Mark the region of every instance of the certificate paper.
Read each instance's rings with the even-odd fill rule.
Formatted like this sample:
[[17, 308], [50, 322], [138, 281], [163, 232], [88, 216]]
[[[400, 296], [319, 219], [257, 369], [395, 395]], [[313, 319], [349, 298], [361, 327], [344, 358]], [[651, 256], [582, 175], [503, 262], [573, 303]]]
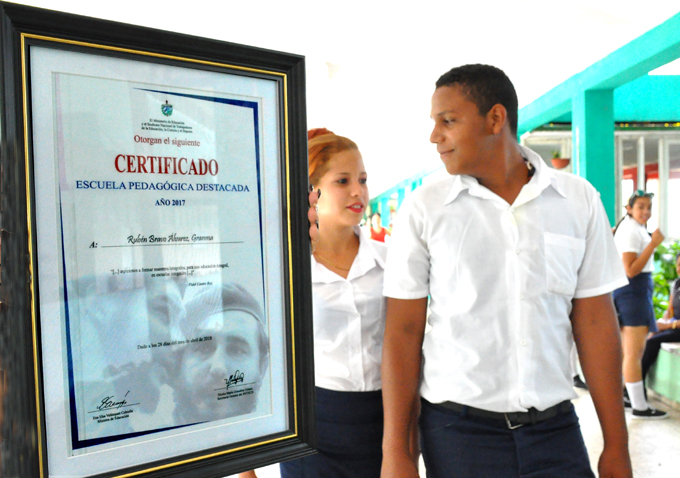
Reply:
[[[139, 433], [253, 414], [264, 371], [259, 362], [268, 363], [268, 348], [259, 346], [267, 319], [262, 312], [264, 301], [259, 154], [259, 103], [179, 89], [153, 90], [144, 84], [58, 73], [54, 74], [60, 201], [65, 283], [69, 377], [74, 449]], [[173, 389], [166, 398], [159, 395], [166, 385]], [[264, 402], [259, 413], [270, 413], [270, 407]]]
[[[49, 443], [60, 452], [49, 463], [54, 472], [79, 469], [101, 471], [126, 464], [130, 446], [141, 446], [150, 461], [181, 452], [189, 452], [286, 429], [283, 323], [280, 222], [271, 219], [271, 210], [280, 207], [278, 168], [266, 165], [280, 154], [273, 138], [277, 136], [276, 91], [262, 79], [256, 87], [238, 76], [216, 84], [212, 73], [83, 54], [32, 48], [33, 74], [43, 80], [33, 91], [35, 158], [45, 165], [36, 169], [37, 200], [54, 207], [39, 212], [38, 227], [53, 228], [57, 241], [38, 241], [41, 262], [41, 282], [57, 286], [41, 293], [45, 358], [43, 365], [53, 385], [47, 387], [46, 402], [62, 404], [47, 413]], [[184, 435], [208, 430], [212, 432], [194, 446]], [[130, 464], [139, 463], [139, 456], [131, 457]]]

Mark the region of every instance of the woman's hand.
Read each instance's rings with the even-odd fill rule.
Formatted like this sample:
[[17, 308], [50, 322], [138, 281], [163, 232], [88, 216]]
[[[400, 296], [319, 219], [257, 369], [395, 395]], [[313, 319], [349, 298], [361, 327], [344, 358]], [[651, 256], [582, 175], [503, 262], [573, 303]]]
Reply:
[[256, 474], [255, 474], [254, 470], [250, 470], [250, 471], [243, 472], [239, 474], [238, 473], [238, 478], [257, 478]]
[[660, 332], [667, 330], [679, 328], [680, 322], [674, 319], [660, 319], [656, 321], [656, 322], [659, 333]]
[[641, 272], [648, 261], [653, 255], [655, 250], [663, 241], [665, 237], [658, 228], [652, 233], [650, 242], [639, 255], [633, 252], [623, 252], [622, 257], [623, 265], [627, 276], [631, 278], [635, 277]]
[[309, 233], [311, 248], [311, 253], [313, 254], [319, 242], [320, 235], [319, 234], [319, 229], [318, 216], [316, 206], [321, 193], [320, 189], [316, 191], [311, 191], [309, 194], [309, 201], [308, 218], [310, 225], [309, 229]]
[[651, 240], [654, 245], [655, 248], [661, 244], [665, 238], [665, 237], [658, 227], [652, 234], [651, 236]]

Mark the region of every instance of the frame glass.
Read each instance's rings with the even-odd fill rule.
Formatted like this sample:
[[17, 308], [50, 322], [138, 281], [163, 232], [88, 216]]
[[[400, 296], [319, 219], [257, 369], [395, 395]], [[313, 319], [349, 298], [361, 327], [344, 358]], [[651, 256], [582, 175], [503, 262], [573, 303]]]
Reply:
[[[2, 453], [3, 468], [28, 467], [43, 476], [222, 476], [313, 452], [313, 381], [309, 258], [306, 215], [306, 127], [304, 119], [304, 59], [297, 56], [3, 3], [4, 37], [13, 36], [11, 46], [3, 41], [3, 52], [20, 60], [10, 72], [23, 101], [13, 104], [5, 87], [5, 118], [15, 118], [17, 128], [3, 128], [3, 140], [14, 129], [18, 148], [3, 163], [3, 190], [13, 198], [11, 220], [26, 227], [25, 240], [17, 233], [2, 241], [3, 276], [7, 268], [5, 249], [12, 258], [25, 249], [29, 262], [26, 288], [12, 290], [29, 308], [3, 307], [3, 314], [19, 329], [30, 327], [30, 344], [2, 342], [2, 355], [33, 359], [33, 381], [5, 407], [16, 407], [26, 426], [35, 427], [36, 449], [27, 465], [15, 462], [13, 454]], [[8, 169], [24, 180], [25, 189], [6, 176]], [[16, 368], [8, 381], [27, 380]]]

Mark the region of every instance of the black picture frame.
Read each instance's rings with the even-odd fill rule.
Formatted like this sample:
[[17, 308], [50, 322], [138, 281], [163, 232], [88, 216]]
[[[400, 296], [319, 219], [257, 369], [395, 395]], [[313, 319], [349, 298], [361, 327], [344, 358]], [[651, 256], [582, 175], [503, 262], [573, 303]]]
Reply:
[[307, 159], [304, 57], [241, 45], [14, 4], [0, 1], [0, 106], [1, 112], [0, 187], [1, 273], [0, 306], [0, 383], [0, 463], [3, 476], [50, 477], [46, 427], [45, 380], [41, 342], [44, 338], [40, 314], [38, 235], [52, 233], [36, 229], [36, 213], [43, 205], [36, 201], [35, 165], [31, 119], [30, 75], [28, 59], [34, 46], [113, 57], [274, 81], [277, 85], [280, 101], [279, 118], [280, 176], [282, 186], [280, 192], [284, 274], [288, 279], [283, 291], [287, 327], [285, 332], [288, 409], [288, 428], [276, 434], [86, 476], [109, 477], [135, 476], [150, 477], [180, 476], [196, 478], [219, 477], [314, 453], [314, 390], [310, 260], [307, 213]]

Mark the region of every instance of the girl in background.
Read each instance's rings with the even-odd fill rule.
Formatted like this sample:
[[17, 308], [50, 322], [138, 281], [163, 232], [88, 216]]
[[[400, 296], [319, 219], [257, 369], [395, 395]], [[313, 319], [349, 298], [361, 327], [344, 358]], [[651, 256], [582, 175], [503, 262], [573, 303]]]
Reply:
[[387, 243], [387, 237], [390, 236], [390, 231], [382, 226], [381, 216], [379, 212], [375, 212], [371, 218], [371, 224], [370, 235], [371, 239], [381, 242]]
[[651, 275], [653, 268], [653, 254], [655, 249], [665, 238], [658, 228], [650, 235], [646, 229], [646, 224], [651, 216], [652, 199], [653, 194], [638, 190], [630, 198], [626, 207], [627, 213], [615, 230], [614, 238], [618, 250], [621, 255], [625, 271], [629, 279], [628, 285], [614, 291], [613, 296], [615, 305], [619, 315], [623, 349], [623, 373], [625, 388], [631, 404], [633, 418], [646, 419], [656, 419], [667, 418], [667, 413], [649, 407], [646, 399], [642, 371], [641, 361], [648, 333], [657, 331], [652, 299], [653, 285]]

